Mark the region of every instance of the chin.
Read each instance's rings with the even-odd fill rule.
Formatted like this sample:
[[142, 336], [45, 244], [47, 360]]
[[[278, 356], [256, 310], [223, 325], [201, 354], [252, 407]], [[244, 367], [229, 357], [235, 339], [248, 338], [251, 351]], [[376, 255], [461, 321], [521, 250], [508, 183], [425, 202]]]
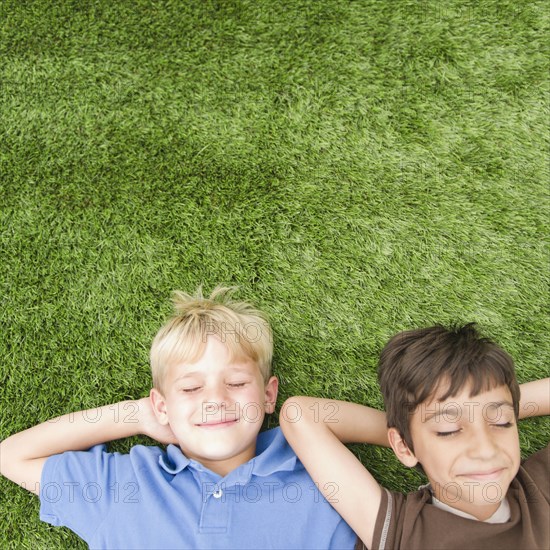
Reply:
[[229, 448], [226, 446], [207, 446], [197, 450], [194, 454], [208, 460], [225, 460], [230, 459], [240, 454], [245, 451], [245, 449], [237, 448]]

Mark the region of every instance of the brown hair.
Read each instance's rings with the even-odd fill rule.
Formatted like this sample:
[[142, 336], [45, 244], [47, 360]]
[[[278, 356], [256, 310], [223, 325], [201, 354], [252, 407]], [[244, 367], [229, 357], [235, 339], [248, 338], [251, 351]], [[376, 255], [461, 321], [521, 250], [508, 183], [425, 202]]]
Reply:
[[492, 341], [480, 336], [473, 323], [448, 329], [441, 326], [405, 331], [394, 336], [386, 345], [380, 354], [378, 377], [385, 404], [388, 426], [396, 428], [411, 450], [414, 451], [409, 426], [410, 416], [418, 406], [434, 396], [441, 383], [448, 384], [448, 388], [440, 400], [443, 401], [457, 394], [467, 383], [471, 383], [470, 396], [474, 396], [498, 386], [506, 385], [511, 392], [516, 418], [519, 412], [520, 389], [516, 379], [513, 360], [509, 355]]

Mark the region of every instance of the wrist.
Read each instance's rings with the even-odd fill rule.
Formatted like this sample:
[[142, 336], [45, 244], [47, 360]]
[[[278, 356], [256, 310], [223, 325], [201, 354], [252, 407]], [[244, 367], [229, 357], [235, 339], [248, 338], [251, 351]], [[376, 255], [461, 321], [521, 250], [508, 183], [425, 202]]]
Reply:
[[133, 402], [137, 408], [137, 413], [139, 434], [151, 437], [156, 423], [156, 419], [150, 401], [150, 397], [145, 397]]

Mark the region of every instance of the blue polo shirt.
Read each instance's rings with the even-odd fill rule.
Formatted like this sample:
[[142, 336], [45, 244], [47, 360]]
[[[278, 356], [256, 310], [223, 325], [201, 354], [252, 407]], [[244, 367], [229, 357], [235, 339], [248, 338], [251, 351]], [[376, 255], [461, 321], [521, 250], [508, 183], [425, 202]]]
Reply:
[[[53, 525], [68, 527], [95, 549], [256, 549], [353, 549], [357, 537], [320, 493], [278, 428], [258, 435], [256, 457], [222, 477], [195, 461], [187, 459], [176, 445], [169, 445], [166, 451], [158, 447], [134, 446], [129, 454], [109, 453], [104, 445], [95, 446], [88, 451], [64, 453], [50, 457], [45, 463], [42, 474], [40, 519]], [[331, 498], [337, 498], [337, 486]]]

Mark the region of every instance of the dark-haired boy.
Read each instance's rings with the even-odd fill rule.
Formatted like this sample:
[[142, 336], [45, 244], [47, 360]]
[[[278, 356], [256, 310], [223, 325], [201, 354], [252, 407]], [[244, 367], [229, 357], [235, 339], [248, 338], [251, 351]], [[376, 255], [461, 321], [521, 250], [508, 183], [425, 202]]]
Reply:
[[[342, 442], [366, 442], [383, 444], [383, 421], [379, 411], [355, 404], [300, 397], [288, 400], [281, 412], [281, 426], [289, 442], [329, 501], [361, 538], [368, 548], [446, 549], [481, 548], [513, 549], [550, 548], [549, 446], [538, 452], [521, 464], [517, 420], [529, 416], [550, 414], [550, 378], [523, 385], [519, 389], [511, 357], [491, 341], [481, 337], [472, 324], [449, 330], [439, 326], [401, 333], [392, 338], [382, 352], [379, 367], [379, 378], [387, 412], [387, 438], [398, 459], [408, 467], [421, 466], [431, 483], [408, 496], [383, 489]], [[323, 418], [318, 411], [332, 412]]]

